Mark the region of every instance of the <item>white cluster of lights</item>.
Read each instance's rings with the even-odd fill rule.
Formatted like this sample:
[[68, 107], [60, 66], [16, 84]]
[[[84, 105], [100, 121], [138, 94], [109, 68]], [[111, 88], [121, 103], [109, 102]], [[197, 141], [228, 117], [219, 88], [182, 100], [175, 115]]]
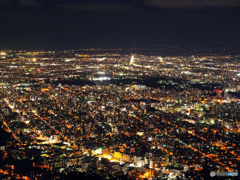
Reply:
[[111, 78], [109, 77], [96, 77], [98, 78], [93, 78], [93, 80], [98, 81], [102, 81], [111, 80]]

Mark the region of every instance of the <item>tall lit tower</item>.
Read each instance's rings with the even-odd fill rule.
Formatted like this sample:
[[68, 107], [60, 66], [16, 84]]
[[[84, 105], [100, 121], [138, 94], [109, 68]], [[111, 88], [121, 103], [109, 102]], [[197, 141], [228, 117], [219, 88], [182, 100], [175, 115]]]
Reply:
[[132, 55], [130, 60], [129, 65], [132, 65], [134, 61], [134, 55]]

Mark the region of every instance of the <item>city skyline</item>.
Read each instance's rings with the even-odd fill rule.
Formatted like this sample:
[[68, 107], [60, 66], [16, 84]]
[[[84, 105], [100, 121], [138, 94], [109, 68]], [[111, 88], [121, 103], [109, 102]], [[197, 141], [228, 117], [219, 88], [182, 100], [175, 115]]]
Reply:
[[240, 86], [239, 55], [223, 55], [219, 54], [211, 55], [146, 55], [120, 49], [86, 49], [80, 50], [45, 51], [21, 51], [9, 50], [0, 52], [0, 143], [0, 178], [47, 179], [69, 179], [74, 178], [91, 179], [140, 179], [169, 180], [209, 179], [230, 178], [234, 180], [238, 178], [240, 157], [240, 143], [239, 139], [240, 129]]

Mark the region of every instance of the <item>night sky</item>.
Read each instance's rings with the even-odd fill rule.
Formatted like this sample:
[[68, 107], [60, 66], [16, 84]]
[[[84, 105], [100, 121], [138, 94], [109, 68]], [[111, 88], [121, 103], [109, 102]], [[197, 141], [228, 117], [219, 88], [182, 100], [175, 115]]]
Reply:
[[171, 45], [177, 45], [188, 48], [193, 46], [209, 48], [210, 47], [233, 47], [240, 48], [240, 0], [0, 0], [0, 18], [1, 22], [0, 31], [0, 49], [62, 49], [95, 48], [117, 48], [146, 47], [164, 44]]

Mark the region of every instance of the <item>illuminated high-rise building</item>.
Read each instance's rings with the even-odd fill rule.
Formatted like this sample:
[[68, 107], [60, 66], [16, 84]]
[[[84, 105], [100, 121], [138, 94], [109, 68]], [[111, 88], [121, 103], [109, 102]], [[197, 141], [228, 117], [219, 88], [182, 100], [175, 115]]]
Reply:
[[221, 98], [222, 97], [222, 93], [223, 91], [219, 89], [217, 89], [216, 92], [217, 98]]
[[132, 65], [134, 61], [134, 55], [132, 55], [130, 60], [129, 65]]

